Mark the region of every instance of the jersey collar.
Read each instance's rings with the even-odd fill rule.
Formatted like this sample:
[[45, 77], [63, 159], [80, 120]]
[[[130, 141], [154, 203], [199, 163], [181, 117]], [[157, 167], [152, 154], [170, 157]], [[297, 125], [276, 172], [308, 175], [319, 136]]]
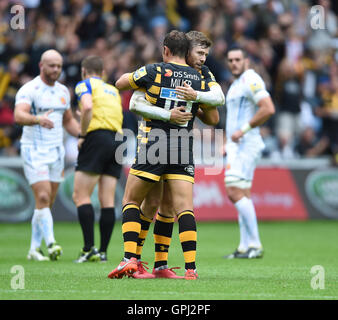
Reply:
[[187, 64], [183, 64], [175, 62], [170, 61], [167, 63], [174, 64], [184, 66], [190, 66]]

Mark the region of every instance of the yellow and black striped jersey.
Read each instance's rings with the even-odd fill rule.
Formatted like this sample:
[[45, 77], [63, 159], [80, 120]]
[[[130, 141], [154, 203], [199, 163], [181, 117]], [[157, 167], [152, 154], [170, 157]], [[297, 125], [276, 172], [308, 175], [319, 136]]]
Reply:
[[179, 129], [183, 127], [189, 130], [192, 129], [194, 119], [200, 103], [179, 99], [176, 95], [175, 87], [181, 86], [185, 83], [189, 84], [194, 90], [201, 91], [208, 91], [210, 86], [206, 86], [206, 81], [201, 78], [205, 77], [199, 72], [185, 64], [180, 64], [172, 62], [168, 63], [160, 63], [150, 64], [142, 67], [130, 74], [129, 81], [130, 85], [135, 89], [144, 88], [146, 91], [145, 96], [148, 101], [154, 105], [169, 110], [175, 107], [184, 106], [186, 111], [193, 113], [193, 118], [183, 126], [176, 125], [172, 123], [159, 120], [151, 120], [147, 121], [147, 126], [156, 127], [167, 130], [174, 128], [175, 129]]
[[203, 65], [200, 72], [202, 76], [202, 79], [205, 81], [207, 89], [209, 88], [209, 90], [212, 86], [217, 84], [216, 80], [213, 74], [210, 70], [206, 65]]

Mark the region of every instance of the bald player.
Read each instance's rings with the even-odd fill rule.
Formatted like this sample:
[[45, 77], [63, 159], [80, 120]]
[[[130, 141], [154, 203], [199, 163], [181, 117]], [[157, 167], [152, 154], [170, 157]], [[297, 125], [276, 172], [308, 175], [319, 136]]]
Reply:
[[[31, 246], [27, 258], [31, 260], [41, 261], [58, 260], [62, 252], [62, 247], [55, 242], [51, 209], [56, 196], [59, 184], [63, 179], [64, 162], [63, 127], [73, 136], [77, 136], [81, 133], [79, 124], [73, 117], [70, 107], [70, 95], [67, 88], [57, 81], [61, 73], [63, 60], [61, 55], [55, 50], [47, 50], [42, 55], [39, 63], [40, 75], [23, 85], [17, 93], [16, 98], [14, 116], [17, 123], [23, 126], [23, 131], [21, 139], [21, 154], [23, 161], [24, 173], [33, 191], [35, 202], [35, 208], [32, 220]], [[44, 238], [48, 252], [48, 256], [44, 255], [40, 247]]]

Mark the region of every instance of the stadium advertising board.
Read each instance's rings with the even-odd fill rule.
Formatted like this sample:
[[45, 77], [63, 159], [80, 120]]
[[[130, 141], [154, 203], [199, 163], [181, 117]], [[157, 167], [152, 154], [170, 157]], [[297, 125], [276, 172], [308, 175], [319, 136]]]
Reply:
[[[259, 220], [294, 220], [317, 219], [338, 219], [338, 169], [327, 167], [319, 169], [292, 169], [277, 167], [258, 167], [255, 172], [255, 176], [252, 191], [252, 196]], [[237, 220], [237, 214], [235, 208], [226, 195], [224, 183], [224, 169], [220, 169], [218, 175], [211, 175], [201, 166], [197, 166], [195, 172], [194, 199], [195, 213], [197, 221]], [[30, 221], [34, 208], [34, 200], [31, 189], [25, 179], [21, 165], [11, 166], [2, 165], [0, 172], [0, 221], [13, 222]], [[61, 183], [57, 197], [53, 207], [53, 216], [56, 221], [77, 221], [77, 214], [72, 199], [74, 169], [65, 171], [65, 181]], [[126, 176], [130, 168], [126, 168], [118, 183], [116, 194], [117, 218], [121, 217], [121, 206]], [[100, 212], [96, 189], [93, 196], [96, 212]]]
[[17, 222], [25, 221], [29, 219], [33, 213], [34, 207], [34, 200], [33, 195], [31, 189], [29, 185], [24, 178], [23, 175], [11, 169], [1, 168], [0, 171], [0, 221]]
[[316, 170], [311, 172], [307, 177], [305, 183], [305, 187], [306, 195], [310, 202], [312, 206], [313, 206], [324, 215], [329, 218], [338, 219], [338, 169], [332, 168], [328, 168], [326, 169]]
[[[59, 220], [77, 220], [77, 211], [76, 207], [72, 198], [74, 182], [74, 168], [71, 168], [65, 171], [64, 180], [60, 185], [56, 201], [54, 206], [55, 211], [63, 211], [63, 215]], [[125, 185], [123, 174], [122, 176], [118, 181], [116, 188], [115, 199], [115, 206], [116, 218], [119, 218], [121, 216], [122, 208], [122, 200], [124, 189], [124, 183]], [[98, 195], [98, 185], [96, 185], [93, 192], [91, 196], [91, 202], [94, 208], [96, 221], [98, 220], [100, 215], [100, 205]]]
[[[77, 211], [76, 207], [72, 198], [74, 182], [74, 169], [70, 169], [65, 172], [64, 179], [64, 180], [60, 185], [58, 195], [59, 199], [69, 212], [75, 216], [77, 216]], [[96, 213], [100, 212], [100, 205], [98, 199], [98, 186], [96, 185], [94, 189], [93, 193], [91, 197], [91, 202], [93, 206]]]
[[[308, 218], [307, 211], [296, 184], [289, 169], [283, 168], [257, 168], [255, 172], [255, 176], [252, 189], [252, 198], [255, 205], [258, 219], [263, 220], [304, 220]], [[224, 184], [224, 173], [216, 175], [206, 175], [204, 168], [196, 168], [195, 173], [194, 199], [195, 215], [197, 220], [237, 220], [237, 213], [234, 206], [227, 197]]]

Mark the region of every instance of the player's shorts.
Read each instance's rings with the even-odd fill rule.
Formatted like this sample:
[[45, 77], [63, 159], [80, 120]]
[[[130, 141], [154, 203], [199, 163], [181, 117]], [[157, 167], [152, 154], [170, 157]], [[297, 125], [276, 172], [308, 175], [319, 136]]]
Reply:
[[252, 185], [252, 181], [254, 176], [254, 172], [258, 162], [260, 160], [262, 152], [264, 148], [264, 143], [258, 141], [254, 141], [235, 143], [229, 140], [226, 145], [226, 152], [227, 156], [226, 160], [225, 183], [227, 187], [233, 186], [238, 187], [244, 189], [250, 189]]
[[65, 151], [63, 146], [53, 147], [42, 147], [31, 145], [21, 145], [21, 156], [23, 160], [23, 165], [24, 173], [30, 185], [42, 181], [49, 181], [59, 183], [63, 181], [64, 169], [64, 161]]
[[156, 130], [152, 130], [145, 135], [138, 137], [138, 144], [136, 156], [133, 164], [129, 172], [130, 173], [148, 181], [156, 182], [163, 178], [163, 180], [182, 180], [194, 183], [194, 166], [192, 146], [192, 139], [183, 141], [179, 140], [176, 142], [167, 135], [159, 136], [157, 135]]
[[122, 155], [120, 152], [116, 152], [118, 147], [123, 143], [122, 138], [116, 139], [116, 136], [121, 134], [114, 131], [108, 130], [103, 130], [99, 129], [88, 133], [79, 151], [77, 162], [75, 170], [78, 171], [88, 172], [100, 175], [109, 175], [118, 178], [120, 177], [122, 166]]

